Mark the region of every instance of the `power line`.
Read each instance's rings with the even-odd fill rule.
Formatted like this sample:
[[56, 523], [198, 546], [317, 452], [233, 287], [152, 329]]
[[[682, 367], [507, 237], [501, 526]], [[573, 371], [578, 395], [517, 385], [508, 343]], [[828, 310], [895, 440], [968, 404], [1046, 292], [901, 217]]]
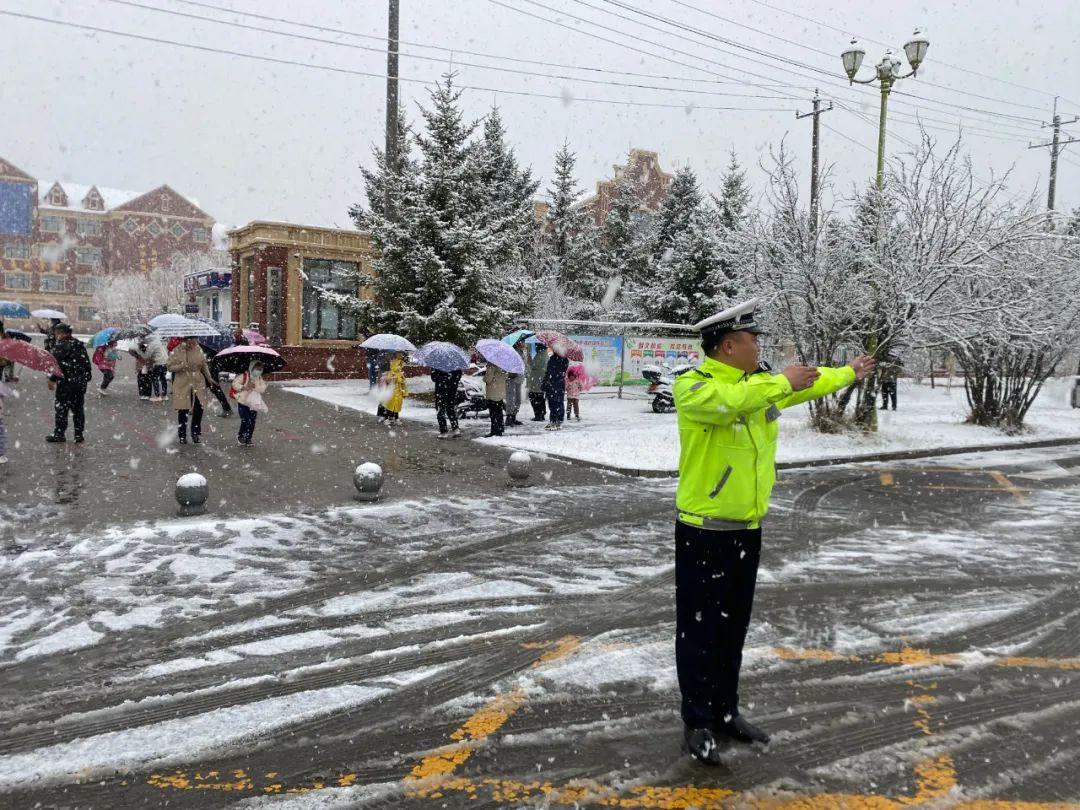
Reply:
[[[499, 72], [609, 86], [615, 86], [649, 90], [676, 91], [698, 95], [713, 95], [740, 98], [780, 100], [797, 100], [795, 96], [787, 95], [748, 94], [655, 85], [632, 82], [624, 82], [531, 71], [512, 68], [479, 64], [455, 60], [454, 65]], [[386, 55], [388, 49], [338, 41], [296, 33], [281, 31], [234, 21], [221, 20], [206, 16], [148, 5], [132, 0], [105, 0], [111, 3], [174, 16], [290, 38]], [[398, 49], [395, 54], [409, 58], [442, 63], [444, 58], [403, 52]]]
[[[855, 32], [830, 25], [821, 21], [778, 6], [773, 5], [765, 0], [750, 0], [755, 3], [762, 6], [816, 25], [822, 28], [834, 31], [846, 36], [851, 36]], [[1032, 87], [978, 72], [967, 67], [958, 66], [939, 60], [935, 60], [939, 65], [1028, 91], [1038, 92], [1050, 96], [1056, 95], [1042, 88]], [[859, 38], [886, 48], [892, 48], [892, 44], [885, 42], [860, 34], [854, 34]], [[996, 100], [989, 97], [978, 96], [974, 93], [969, 94], [989, 100]], [[1016, 105], [1020, 106], [1028, 106], [1032, 109], [1041, 109], [1030, 105]], [[1071, 104], [1080, 105], [1070, 101]]]
[[[0, 10], [0, 15], [143, 41], [275, 64], [308, 68], [355, 76], [385, 80], [386, 74], [352, 69], [255, 54], [157, 37], [5, 10]], [[574, 97], [563, 94], [549, 94], [482, 86], [459, 84], [460, 89], [519, 96], [559, 100], [564, 103], [571, 102], [591, 103], [653, 108], [680, 109], [688, 112], [694, 110], [781, 113], [791, 112], [791, 107], [773, 108], [727, 106], [705, 106], [670, 103], [628, 101], [614, 99]], [[398, 81], [427, 85], [431, 84], [431, 80], [399, 77]]]
[[[730, 65], [702, 56], [677, 49], [603, 24], [562, 11], [558, 12], [574, 20], [639, 41], [661, 48], [667, 47], [674, 52], [726, 68], [733, 69]], [[489, 0], [491, 3], [527, 16], [535, 18], [566, 29], [582, 35], [587, 36], [632, 50], [654, 56], [656, 55], [591, 32], [582, 30], [566, 24], [507, 4], [498, 0]], [[665, 34], [671, 34], [672, 32], [602, 9], [598, 9], [583, 0], [574, 0], [580, 4], [620, 18]], [[722, 52], [731, 53], [720, 48], [708, 45], [678, 34], [673, 35], [695, 45], [706, 47], [712, 47]], [[762, 74], [742, 69], [743, 73], [772, 82], [780, 81], [775, 77]], [[790, 88], [809, 91], [808, 86], [793, 84], [789, 82], [779, 82]], [[550, 7], [534, 0], [521, 0], [525, 2], [551, 11]], [[843, 90], [857, 93], [862, 100], [866, 98], [861, 93], [861, 88], [849, 88], [844, 85]], [[834, 81], [838, 81], [839, 77], [831, 73], [824, 74]], [[998, 126], [1000, 122], [984, 122], [990, 126]], [[747, 82], [753, 86], [763, 87], [755, 82]], [[777, 69], [772, 65], [765, 65], [771, 69]], [[732, 54], [741, 58], [745, 58], [740, 54]], [[946, 114], [951, 114], [952, 110], [945, 110]], [[658, 58], [666, 59], [668, 57], [658, 56]], [[836, 96], [829, 97], [836, 100]], [[702, 71], [706, 68], [697, 68]], [[752, 59], [749, 61], [760, 62]], [[907, 104], [907, 102], [897, 102]]]
[[[471, 50], [399, 39], [401, 45], [441, 51], [453, 57], [460, 54], [488, 59], [610, 75], [615, 75], [671, 81], [681, 81], [712, 84], [746, 84], [740, 81], [649, 73], [609, 69], [590, 65], [578, 65], [517, 57]], [[172, 2], [222, 13], [233, 14], [318, 31], [384, 42], [384, 37], [352, 30], [314, 24], [293, 19], [237, 10], [195, 0], [174, 0]], [[168, 11], [149, 6], [139, 6], [159, 11]], [[403, 54], [415, 58], [425, 58], [415, 54]], [[276, 32], [285, 35], [293, 35], [288, 32]]]
[[[633, 6], [620, 0], [599, 0], [603, 2], [627, 10], [644, 17], [661, 22], [669, 26], [696, 34], [698, 36], [717, 41], [804, 70], [820, 74], [833, 81], [839, 81], [839, 76], [835, 71], [822, 68], [752, 47], [699, 28], [695, 28], [663, 16]], [[966, 106], [938, 99], [933, 99], [899, 91], [894, 91], [899, 95], [917, 99], [923, 102], [948, 107], [952, 107], [991, 116], [1035, 123], [1040, 123], [1039, 119]], [[578, 4], [666, 34], [672, 33], [621, 14], [596, 7], [586, 0], [572, 0]], [[673, 34], [686, 41], [698, 43], [684, 36]], [[759, 64], [763, 64], [758, 60], [749, 60]]]

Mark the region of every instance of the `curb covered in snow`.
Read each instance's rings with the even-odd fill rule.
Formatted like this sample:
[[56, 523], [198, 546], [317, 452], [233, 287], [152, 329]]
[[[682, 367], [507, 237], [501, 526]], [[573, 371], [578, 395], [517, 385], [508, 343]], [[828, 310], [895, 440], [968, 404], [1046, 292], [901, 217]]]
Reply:
[[[856, 455], [839, 456], [777, 463], [777, 470], [808, 468], [846, 464], [906, 460], [944, 456], [1023, 449], [1034, 449], [1065, 446], [1080, 444], [1080, 437], [1062, 438], [1025, 442], [930, 448]], [[678, 471], [624, 468], [612, 465], [569, 457], [546, 451], [543, 455], [566, 462], [634, 477], [653, 478], [678, 478]]]

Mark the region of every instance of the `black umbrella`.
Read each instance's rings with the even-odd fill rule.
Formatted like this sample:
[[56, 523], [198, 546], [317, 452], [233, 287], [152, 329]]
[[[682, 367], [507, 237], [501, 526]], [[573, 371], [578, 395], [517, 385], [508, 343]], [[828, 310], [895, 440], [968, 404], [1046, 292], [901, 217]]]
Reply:
[[286, 364], [285, 359], [272, 349], [264, 346], [235, 346], [223, 350], [210, 360], [209, 365], [213, 374], [224, 372], [238, 374], [247, 371], [250, 364], [257, 361], [262, 363], [266, 372], [270, 373], [281, 370]]
[[31, 337], [24, 332], [18, 330], [10, 329], [9, 330], [5, 330], [4, 335], [9, 338], [26, 342], [32, 342]]
[[134, 326], [120, 329], [114, 336], [117, 340], [139, 339], [145, 337], [153, 332], [152, 328], [144, 324], [140, 324]]

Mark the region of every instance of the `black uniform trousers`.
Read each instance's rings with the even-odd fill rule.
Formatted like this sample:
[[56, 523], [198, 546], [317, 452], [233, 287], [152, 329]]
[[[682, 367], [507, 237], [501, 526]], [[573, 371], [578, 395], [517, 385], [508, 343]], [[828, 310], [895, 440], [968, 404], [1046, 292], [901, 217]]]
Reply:
[[490, 421], [490, 433], [495, 436], [500, 436], [504, 435], [504, 401], [500, 401], [490, 400], [486, 400], [489, 413]]
[[738, 687], [743, 647], [751, 615], [761, 548], [761, 530], [709, 531], [676, 522], [676, 664], [682, 699], [681, 713], [686, 726], [693, 728], [715, 728], [738, 714]]
[[79, 438], [83, 436], [85, 425], [85, 401], [86, 385], [66, 383], [62, 380], [56, 383], [54, 409], [55, 414], [54, 427], [54, 435], [61, 438], [66, 434], [70, 413], [73, 422], [75, 438]]

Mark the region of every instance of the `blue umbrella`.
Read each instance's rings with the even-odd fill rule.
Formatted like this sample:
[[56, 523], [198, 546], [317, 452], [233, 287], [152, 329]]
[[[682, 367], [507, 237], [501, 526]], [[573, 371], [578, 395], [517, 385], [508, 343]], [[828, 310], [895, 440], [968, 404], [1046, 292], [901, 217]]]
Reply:
[[504, 343], [513, 346], [523, 339], [532, 338], [535, 334], [535, 332], [525, 329], [519, 329], [506, 336], [502, 339]]
[[0, 317], [23, 318], [30, 318], [30, 312], [27, 307], [12, 301], [4, 300], [0, 302]]
[[462, 349], [452, 343], [435, 341], [423, 345], [415, 353], [416, 358], [421, 364], [440, 371], [449, 372], [457, 370], [466, 370], [470, 365], [469, 355]]
[[476, 343], [477, 351], [490, 363], [512, 374], [524, 374], [524, 363], [518, 352], [504, 342], [492, 339], [482, 339]]
[[106, 344], [113, 340], [115, 335], [120, 331], [119, 328], [109, 327], [97, 332], [92, 338], [90, 344], [92, 348], [97, 348]]

